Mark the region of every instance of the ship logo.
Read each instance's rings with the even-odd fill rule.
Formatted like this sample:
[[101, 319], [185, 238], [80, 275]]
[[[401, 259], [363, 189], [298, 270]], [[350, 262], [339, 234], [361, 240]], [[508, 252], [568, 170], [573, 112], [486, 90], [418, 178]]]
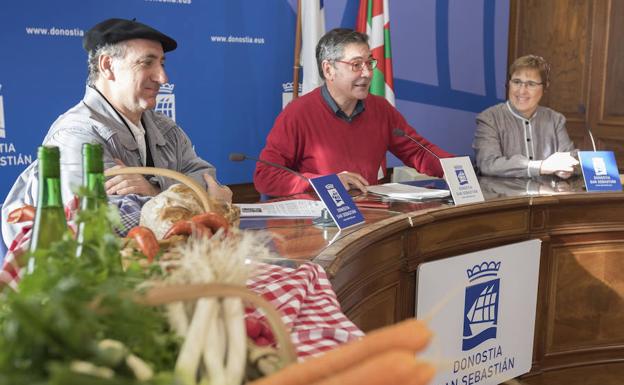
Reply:
[[458, 180], [459, 185], [464, 185], [468, 184], [468, 178], [462, 166], [456, 166], [455, 169], [455, 173]]
[[345, 203], [340, 194], [333, 184], [326, 184], [325, 187], [329, 195], [333, 201], [336, 206], [336, 207], [340, 207], [344, 205]]
[[156, 98], [156, 106], [154, 110], [163, 114], [175, 121], [176, 119], [175, 99], [175, 95], [173, 92], [175, 85], [170, 83], [166, 83], [161, 85], [159, 92]]
[[484, 262], [471, 268], [467, 269], [467, 275], [469, 282], [478, 282], [466, 287], [465, 294], [463, 328], [462, 351], [467, 351], [472, 349], [489, 339], [496, 338], [497, 333], [499, 300], [500, 278], [496, 278], [502, 262], [492, 262]]
[[599, 157], [594, 157], [592, 158], [592, 162], [594, 169], [594, 174], [598, 176], [607, 175], [607, 169], [606, 164], [603, 158]]

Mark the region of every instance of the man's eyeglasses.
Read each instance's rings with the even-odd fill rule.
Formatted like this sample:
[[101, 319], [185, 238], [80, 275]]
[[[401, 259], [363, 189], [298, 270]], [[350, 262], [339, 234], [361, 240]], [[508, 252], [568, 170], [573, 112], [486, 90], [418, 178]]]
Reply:
[[536, 87], [543, 85], [543, 82], [537, 82], [529, 80], [530, 81], [523, 81], [519, 79], [511, 79], [509, 82], [512, 88], [514, 88], [518, 89], [522, 87], [522, 85], [526, 86], [528, 90], [534, 90], [538, 88]]
[[377, 65], [377, 60], [372, 58], [366, 61], [362, 60], [347, 61], [335, 60], [333, 61], [351, 65], [351, 68], [353, 72], [359, 72], [363, 71], [366, 66], [366, 70], [372, 71]]

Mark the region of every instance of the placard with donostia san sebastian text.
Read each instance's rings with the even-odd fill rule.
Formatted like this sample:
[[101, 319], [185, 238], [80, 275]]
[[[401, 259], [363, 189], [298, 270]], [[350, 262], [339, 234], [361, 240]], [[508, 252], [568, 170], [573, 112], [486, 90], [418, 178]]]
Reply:
[[469, 157], [465, 156], [463, 157], [457, 157], [440, 159], [441, 165], [444, 171], [444, 177], [448, 185], [455, 204], [456, 205], [479, 202], [483, 202], [484, 198]]
[[336, 174], [327, 175], [310, 179], [310, 183], [325, 206], [336, 224], [340, 230], [360, 224], [364, 223], [364, 219], [360, 211], [344, 187]]
[[612, 151], [579, 151], [578, 155], [587, 192], [602, 191], [621, 191], [622, 189], [619, 173], [614, 154]]
[[424, 360], [444, 363], [430, 383], [437, 385], [492, 385], [499, 384], [529, 371], [532, 363], [541, 240], [530, 240], [420, 264], [417, 273], [416, 313], [417, 319], [426, 319], [434, 337], [426, 351], [418, 356]]

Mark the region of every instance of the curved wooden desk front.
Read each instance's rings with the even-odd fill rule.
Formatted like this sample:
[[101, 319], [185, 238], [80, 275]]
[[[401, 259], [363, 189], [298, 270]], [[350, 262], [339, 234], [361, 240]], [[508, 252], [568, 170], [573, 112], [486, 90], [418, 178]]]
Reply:
[[[485, 203], [454, 207], [436, 202], [403, 206], [396, 212], [366, 209], [362, 210], [369, 223], [340, 237], [329, 245], [328, 239], [335, 234], [335, 230], [325, 231], [307, 226], [299, 227], [299, 233], [284, 241], [283, 245], [293, 245], [298, 250], [280, 250], [292, 258], [308, 259], [306, 253], [327, 270], [344, 311], [359, 327], [366, 331], [414, 316], [415, 306], [416, 270], [421, 263], [529, 239], [542, 239], [533, 372], [591, 364], [624, 361], [624, 193], [568, 193], [553, 195], [526, 195], [523, 188], [515, 192], [509, 190], [502, 194], [492, 188], [499, 181], [486, 179], [481, 182], [488, 199]], [[290, 228], [282, 234], [294, 234]], [[503, 195], [507, 198], [494, 198]]]

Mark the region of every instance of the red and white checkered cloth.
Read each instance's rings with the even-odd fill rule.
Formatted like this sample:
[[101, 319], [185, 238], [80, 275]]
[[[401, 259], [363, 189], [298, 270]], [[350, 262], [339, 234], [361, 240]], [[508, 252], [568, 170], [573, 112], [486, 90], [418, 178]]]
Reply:
[[[364, 336], [363, 332], [348, 319], [341, 310], [337, 297], [325, 272], [322, 267], [316, 264], [307, 262], [295, 269], [275, 265], [259, 264], [252, 278], [247, 281], [248, 288], [257, 293], [270, 302], [280, 312], [283, 321], [290, 332], [299, 359], [304, 359], [332, 349], [343, 343], [358, 339]], [[258, 311], [254, 311], [250, 316], [263, 317]]]
[[[0, 271], [0, 288], [9, 285], [12, 289], [16, 290], [20, 278], [24, 271], [20, 268], [20, 264], [22, 265], [27, 261], [21, 261], [20, 258], [24, 253], [28, 251], [30, 244], [30, 238], [32, 233], [33, 221], [27, 221], [22, 223], [22, 227], [12, 242], [8, 249], [7, 253], [4, 257], [2, 268]], [[71, 230], [75, 233], [76, 227], [73, 219], [78, 210], [80, 202], [76, 196], [64, 208], [65, 216]]]
[[[343, 343], [361, 338], [365, 334], [342, 313], [338, 300], [325, 272], [320, 265], [307, 262], [294, 269], [281, 266], [259, 263], [252, 278], [248, 280], [247, 287], [271, 303], [281, 315], [282, 320], [290, 332], [299, 359], [304, 359], [332, 349]], [[27, 250], [30, 242], [31, 224], [26, 224], [12, 243], [6, 256], [0, 276], [0, 285], [5, 284], [17, 290], [21, 270], [18, 264], [19, 256]], [[263, 315], [258, 311], [250, 310], [248, 315], [266, 322]]]
[[20, 256], [26, 252], [30, 243], [30, 238], [32, 227], [32, 221], [31, 223], [24, 226], [12, 242], [4, 259], [2, 269], [0, 272], [0, 288], [6, 285], [10, 286], [12, 289], [16, 290], [20, 277], [21, 270], [18, 261], [20, 260]]

